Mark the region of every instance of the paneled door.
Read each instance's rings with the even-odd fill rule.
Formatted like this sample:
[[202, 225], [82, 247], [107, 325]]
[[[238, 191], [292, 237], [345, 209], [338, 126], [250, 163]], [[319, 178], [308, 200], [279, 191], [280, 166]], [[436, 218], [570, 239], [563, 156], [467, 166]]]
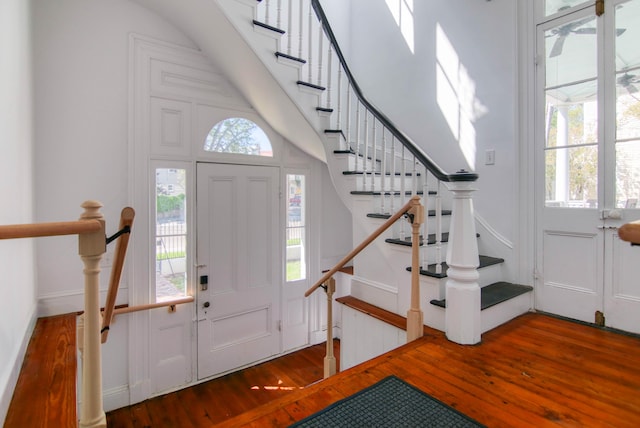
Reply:
[[278, 230], [279, 215], [279, 169], [274, 167], [201, 163], [197, 165], [197, 237], [198, 285], [197, 306], [198, 378], [201, 379], [235, 369], [272, 356], [280, 351], [279, 312], [281, 273], [281, 255]]
[[608, 0], [604, 3], [558, 0], [546, 0], [537, 28], [537, 152], [536, 164], [538, 212], [537, 218], [536, 309], [588, 322], [595, 322], [628, 331], [640, 332], [640, 248], [631, 247], [617, 237], [617, 228], [625, 222], [640, 218], [637, 202], [640, 196], [640, 102], [637, 84], [640, 80], [640, 54], [635, 46], [640, 38], [640, 0]]

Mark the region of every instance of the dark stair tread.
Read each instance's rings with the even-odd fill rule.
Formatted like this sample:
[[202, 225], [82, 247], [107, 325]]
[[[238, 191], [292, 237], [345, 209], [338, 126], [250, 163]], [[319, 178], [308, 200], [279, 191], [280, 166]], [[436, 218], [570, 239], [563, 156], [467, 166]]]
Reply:
[[[392, 244], [410, 247], [412, 246], [411, 238], [410, 236], [404, 239], [395, 239], [393, 238], [385, 239], [385, 242]], [[430, 245], [435, 244], [436, 242], [435, 234], [429, 234], [427, 238], [427, 244]], [[448, 242], [449, 232], [442, 233], [442, 238], [441, 242]], [[420, 246], [424, 245], [423, 237], [421, 234], [420, 239]]]
[[299, 85], [308, 87], [314, 89], [322, 91], [326, 90], [326, 87], [325, 87], [311, 83], [299, 80], [299, 81], [295, 82]]
[[276, 32], [281, 34], [285, 34], [285, 31], [276, 27], [271, 26], [265, 23], [255, 20], [253, 20], [253, 24], [257, 26], [261, 27], [268, 30]]
[[[328, 113], [332, 113], [334, 110], [333, 108], [317, 107], [316, 106], [316, 111]], [[341, 130], [335, 130], [337, 131], [336, 133], [340, 132], [341, 134]], [[328, 130], [323, 131], [326, 133], [327, 133]]]
[[[395, 191], [391, 192], [387, 191], [351, 191], [350, 193], [353, 195], [364, 195], [379, 196], [383, 194], [386, 195], [401, 195], [401, 191]], [[410, 191], [405, 191], [405, 195], [408, 196], [412, 196], [412, 192]], [[417, 191], [416, 194], [419, 195], [423, 195], [423, 191]]]
[[[436, 264], [428, 265], [427, 270], [420, 268], [420, 274], [436, 278], [443, 278], [447, 277], [448, 266], [445, 261], [442, 264], [442, 273], [436, 273]], [[489, 266], [499, 264], [504, 262], [505, 259], [488, 256], [479, 255], [479, 264], [478, 269]], [[411, 267], [406, 267], [407, 271], [411, 272]]]
[[[393, 215], [386, 213], [384, 214], [380, 213], [370, 213], [366, 215], [369, 218], [384, 219], [388, 219]], [[442, 212], [441, 212], [443, 216], [449, 216], [453, 213], [452, 212], [451, 210], [442, 210]], [[428, 211], [428, 215], [429, 217], [433, 217], [436, 215], [435, 210], [430, 210]], [[429, 194], [432, 195], [438, 194], [436, 192], [430, 191]], [[402, 240], [396, 239], [391, 239], [394, 241], [400, 241]], [[409, 239], [411, 238], [406, 238]]]
[[277, 52], [275, 53], [276, 57], [281, 57], [289, 60], [298, 62], [301, 64], [306, 64], [307, 61], [301, 58], [295, 57], [281, 52]]
[[[361, 175], [365, 174], [365, 171], [359, 170], [355, 171], [343, 171], [343, 175]], [[397, 172], [393, 175], [396, 176], [401, 177], [403, 173]], [[375, 176], [379, 176], [383, 175], [381, 172], [374, 172]], [[407, 177], [411, 177], [414, 175], [411, 173], [405, 173], [406, 178]], [[383, 174], [387, 177], [391, 177], [392, 175], [391, 173], [385, 173]], [[416, 176], [420, 176], [422, 174], [418, 173], [417, 172]], [[366, 172], [366, 174], [371, 174], [371, 172]], [[381, 162], [380, 160], [376, 159], [377, 162]], [[368, 158], [369, 161], [372, 158]]]
[[[532, 286], [523, 285], [506, 282], [497, 282], [481, 288], [481, 311], [526, 293], [533, 290]], [[438, 300], [433, 299], [430, 303], [438, 307], [446, 308], [446, 299]]]

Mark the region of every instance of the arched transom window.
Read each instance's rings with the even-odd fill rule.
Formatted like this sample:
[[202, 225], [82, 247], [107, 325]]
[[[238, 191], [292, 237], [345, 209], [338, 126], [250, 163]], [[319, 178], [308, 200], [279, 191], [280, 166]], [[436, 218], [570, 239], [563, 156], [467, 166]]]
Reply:
[[273, 157], [273, 150], [271, 144], [266, 134], [257, 124], [250, 120], [243, 118], [228, 118], [214, 125], [207, 135], [204, 146], [205, 151], [212, 152], [260, 156]]

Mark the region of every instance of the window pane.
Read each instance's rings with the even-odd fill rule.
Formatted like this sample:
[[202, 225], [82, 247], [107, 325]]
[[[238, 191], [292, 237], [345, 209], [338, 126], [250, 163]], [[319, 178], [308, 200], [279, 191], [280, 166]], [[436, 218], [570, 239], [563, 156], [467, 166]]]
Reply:
[[640, 198], [640, 140], [630, 141], [616, 144], [616, 206], [619, 208], [639, 208], [638, 201]]
[[571, 148], [551, 149], [546, 150], [545, 181], [545, 196], [546, 206], [553, 207], [588, 208], [597, 208], [597, 194], [598, 150], [596, 145]]
[[156, 173], [156, 234], [155, 238], [156, 248], [155, 256], [156, 264], [156, 302], [186, 296], [186, 264], [187, 252], [186, 237], [187, 233], [186, 214], [186, 170], [179, 169], [157, 168]]
[[597, 104], [595, 101], [582, 103], [568, 104], [555, 104], [555, 99], [552, 97], [547, 97], [546, 147], [561, 147], [573, 145], [590, 144], [597, 142], [597, 119]]
[[616, 58], [616, 87], [617, 101], [616, 105], [617, 119], [617, 129], [616, 140], [623, 140], [640, 138], [640, 49], [638, 49], [638, 42], [640, 23], [640, 1], [636, 0], [623, 3], [616, 7], [616, 36], [615, 40]]
[[286, 249], [286, 281], [292, 281], [306, 279], [305, 236], [306, 238], [305, 217], [305, 176], [289, 174], [287, 177], [287, 204]]
[[204, 147], [205, 151], [214, 152], [240, 154], [273, 157], [272, 147], [267, 136], [259, 126], [250, 120], [242, 118], [230, 118], [222, 121], [215, 125], [210, 131], [205, 141]]
[[545, 16], [549, 16], [558, 12], [572, 7], [584, 3], [593, 3], [594, 0], [587, 1], [583, 0], [545, 0]]

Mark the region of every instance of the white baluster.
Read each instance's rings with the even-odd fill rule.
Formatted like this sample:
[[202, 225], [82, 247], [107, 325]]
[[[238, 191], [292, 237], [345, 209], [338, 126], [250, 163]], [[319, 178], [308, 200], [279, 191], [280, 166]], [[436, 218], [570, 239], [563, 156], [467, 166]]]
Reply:
[[270, 10], [270, 0], [266, 0], [265, 5], [265, 22], [267, 25], [271, 25]]
[[391, 214], [395, 214], [395, 195], [394, 195], [396, 183], [396, 170], [397, 172], [396, 163], [396, 144], [395, 137], [393, 134], [391, 137], [391, 156], [390, 154], [391, 162], [391, 171], [390, 188], [390, 207], [389, 209]]
[[435, 199], [435, 219], [436, 223], [435, 240], [435, 251], [436, 273], [438, 274], [442, 273], [442, 215], [441, 181], [438, 180], [436, 189], [437, 193]]
[[347, 95], [346, 118], [346, 137], [347, 149], [349, 150], [353, 149], [351, 147], [352, 140], [351, 135], [351, 87], [348, 83], [347, 90]]
[[[406, 202], [405, 203], [406, 185], [406, 170], [405, 151], [405, 147], [403, 144], [401, 155], [401, 174], [400, 206], [403, 206]], [[403, 240], [405, 239], [405, 222], [401, 222], [400, 233], [400, 239]]]
[[[336, 129], [342, 130], [342, 68], [340, 64], [338, 64], [338, 74], [337, 81], [338, 79], [337, 88], [337, 100], [336, 121]], [[338, 150], [342, 149], [342, 140], [339, 135], [338, 142]]]
[[423, 235], [422, 258], [422, 264], [421, 262], [422, 269], [427, 269], [428, 263], [428, 257], [429, 251], [428, 242], [429, 232], [428, 234], [429, 210], [429, 197], [428, 172], [425, 166], [422, 171], [424, 175], [423, 186], [423, 191], [422, 202], [425, 209], [425, 213], [423, 227]]
[[333, 47], [329, 42], [328, 54], [327, 65], [327, 85], [326, 94], [327, 92], [326, 99], [326, 108], [331, 108], [331, 103], [332, 81], [332, 65]]
[[321, 22], [318, 31], [318, 60], [317, 85], [320, 86], [322, 85], [322, 76], [323, 56], [323, 47], [324, 35], [323, 30]]
[[308, 19], [308, 33], [309, 37], [308, 44], [308, 60], [307, 64], [308, 68], [308, 82], [311, 83], [312, 81], [313, 57], [312, 50], [313, 44], [313, 13], [312, 9], [311, 2], [309, 2]]
[[287, 15], [288, 21], [286, 32], [287, 32], [287, 54], [291, 56], [292, 52], [292, 36], [293, 32], [292, 15], [292, 0], [288, 0], [288, 11]]
[[298, 3], [299, 11], [299, 32], [298, 37], [299, 41], [298, 48], [298, 58], [303, 58], [303, 41], [304, 27], [303, 29], [304, 24], [303, 11], [304, 9], [302, 3]]
[[363, 165], [363, 169], [362, 173], [363, 175], [362, 186], [362, 190], [366, 192], [366, 187], [369, 164], [368, 162], [369, 154], [369, 130], [368, 123], [369, 113], [368, 109], [365, 109], [364, 128], [364, 144]]
[[276, 21], [276, 27], [281, 29], [282, 27], [281, 13], [282, 11], [282, 3], [281, 5], [282, 0], [277, 0], [277, 4], [276, 15], [277, 16]]
[[354, 171], [358, 171], [360, 152], [360, 102], [358, 98], [357, 102], [356, 111], [356, 130], [355, 153], [355, 162]]
[[[372, 136], [373, 141], [371, 159], [371, 180], [370, 189], [373, 193], [375, 190], [376, 165], [377, 153], [377, 131], [376, 126], [377, 122], [375, 116], [373, 116], [373, 138]], [[383, 195], [380, 196], [383, 197]]]
[[381, 143], [382, 145], [381, 152], [382, 150], [381, 169], [381, 198], [380, 213], [385, 215], [386, 195], [387, 183], [388, 181], [386, 176], [387, 170], [387, 158], [386, 137], [385, 128], [386, 127], [382, 126], [382, 139]]

